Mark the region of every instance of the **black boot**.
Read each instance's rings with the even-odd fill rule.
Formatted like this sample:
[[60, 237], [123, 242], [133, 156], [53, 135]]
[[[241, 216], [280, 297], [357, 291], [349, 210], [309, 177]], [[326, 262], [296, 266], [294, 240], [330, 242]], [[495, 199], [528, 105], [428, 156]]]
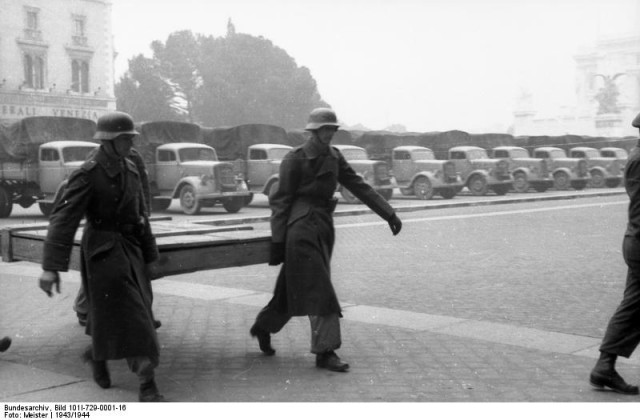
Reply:
[[618, 355], [604, 352], [601, 352], [600, 357], [597, 362], [590, 375], [590, 384], [594, 387], [600, 389], [607, 387], [616, 392], [627, 395], [639, 395], [639, 387], [627, 384], [615, 369], [615, 363]]
[[164, 396], [160, 394], [154, 379], [149, 381], [140, 385], [139, 398], [139, 402], [165, 402]]
[[0, 340], [0, 352], [3, 352], [7, 350], [10, 346], [12, 342], [12, 339], [8, 336], [6, 336], [1, 339]]
[[334, 351], [329, 351], [316, 355], [316, 367], [328, 369], [328, 370], [338, 372], [346, 372], [349, 368], [349, 364], [342, 361], [341, 360]]
[[258, 327], [255, 325], [250, 328], [250, 335], [255, 338], [257, 337], [259, 343], [259, 347], [262, 352], [267, 356], [271, 356], [275, 354], [275, 349], [272, 348], [271, 343], [271, 338], [269, 333]]
[[82, 356], [83, 361], [89, 364], [91, 368], [94, 381], [102, 388], [106, 389], [110, 387], [111, 385], [110, 375], [108, 370], [106, 361], [97, 361], [93, 359], [92, 352], [92, 348], [88, 347], [85, 351]]

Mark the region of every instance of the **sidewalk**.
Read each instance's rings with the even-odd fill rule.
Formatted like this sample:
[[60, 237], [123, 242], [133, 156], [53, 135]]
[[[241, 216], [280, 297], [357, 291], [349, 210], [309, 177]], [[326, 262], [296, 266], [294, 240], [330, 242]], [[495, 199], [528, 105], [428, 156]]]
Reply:
[[[243, 275], [265, 277], [264, 289], [255, 290], [199, 284], [195, 279], [220, 275], [216, 270], [171, 277], [154, 282], [154, 309], [163, 326], [158, 330], [161, 346], [161, 364], [157, 371], [157, 381], [163, 394], [173, 402], [581, 402], [640, 402], [639, 398], [592, 390], [587, 379], [597, 353], [599, 339], [486, 322], [342, 302], [344, 309], [343, 331], [344, 343], [338, 354], [351, 364], [351, 372], [344, 374], [315, 369], [313, 355], [309, 353], [309, 331], [307, 318], [295, 318], [272, 340], [277, 352], [273, 358], [263, 356], [248, 331], [258, 311], [269, 299], [276, 267], [244, 267]], [[113, 387], [104, 391], [92, 381], [89, 368], [80, 362], [79, 354], [90, 341], [77, 322], [71, 307], [79, 285], [79, 273], [63, 273], [62, 294], [49, 298], [36, 286], [40, 270], [37, 264], [20, 262], [6, 263], [0, 264], [0, 336], [9, 335], [13, 338], [12, 348], [0, 355], [0, 402], [137, 402], [137, 379], [127, 370], [125, 361], [110, 361]], [[636, 382], [640, 376], [640, 357], [620, 361], [619, 368], [623, 375]]]

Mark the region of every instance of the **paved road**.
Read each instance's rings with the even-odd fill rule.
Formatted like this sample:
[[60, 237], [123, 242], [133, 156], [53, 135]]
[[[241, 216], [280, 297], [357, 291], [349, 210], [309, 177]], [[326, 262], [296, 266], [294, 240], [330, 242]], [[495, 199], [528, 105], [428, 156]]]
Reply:
[[[420, 210], [402, 208], [403, 232], [394, 238], [385, 223], [370, 215], [336, 217], [337, 240], [333, 266], [334, 282], [344, 308], [342, 356], [353, 365], [350, 374], [339, 374], [316, 370], [309, 352], [308, 320], [295, 318], [274, 340], [277, 356], [264, 358], [247, 332], [259, 308], [268, 301], [278, 269], [264, 265], [202, 272], [154, 281], [156, 314], [165, 323], [159, 331], [163, 354], [157, 378], [164, 393], [173, 401], [362, 401], [451, 402], [474, 401], [638, 401], [638, 398], [591, 390], [586, 382], [605, 324], [620, 299], [624, 272], [620, 249], [627, 201], [625, 195]], [[122, 362], [111, 362], [115, 387], [105, 392], [92, 383], [87, 368], [78, 362], [78, 354], [88, 341], [76, 323], [70, 308], [79, 280], [76, 272], [64, 276], [63, 294], [50, 300], [35, 287], [39, 268], [29, 263], [1, 263], [0, 330], [15, 337], [14, 345], [0, 360], [0, 401], [135, 401], [137, 385]], [[637, 356], [619, 365], [629, 381], [640, 382], [640, 361]], [[269, 230], [266, 223], [254, 223], [254, 229]]]

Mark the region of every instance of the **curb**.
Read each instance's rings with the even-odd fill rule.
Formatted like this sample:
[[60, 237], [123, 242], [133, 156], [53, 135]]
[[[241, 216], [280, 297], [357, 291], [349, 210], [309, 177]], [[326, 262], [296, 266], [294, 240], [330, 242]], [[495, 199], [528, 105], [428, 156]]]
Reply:
[[[619, 195], [626, 195], [626, 191], [624, 189], [615, 191], [583, 192], [572, 192], [559, 195], [545, 196], [519, 197], [500, 198], [488, 201], [464, 201], [453, 202], [449, 199], [446, 203], [430, 202], [424, 204], [398, 205], [391, 206], [398, 212], [409, 212], [433, 209], [440, 209], [507, 204], [547, 201], [614, 196]], [[224, 226], [257, 223], [269, 222], [271, 216], [257, 216], [253, 217], [226, 219], [221, 219], [198, 221], [193, 223], [217, 226]], [[368, 207], [350, 210], [338, 210], [334, 212], [334, 217], [363, 215], [374, 214]]]

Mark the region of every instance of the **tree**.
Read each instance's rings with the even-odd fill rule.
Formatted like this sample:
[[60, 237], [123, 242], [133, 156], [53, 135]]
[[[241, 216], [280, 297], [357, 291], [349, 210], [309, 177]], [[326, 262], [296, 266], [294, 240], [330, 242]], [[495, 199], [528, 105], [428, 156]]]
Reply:
[[129, 60], [129, 69], [115, 86], [116, 105], [118, 110], [129, 113], [137, 121], [170, 120], [183, 120], [179, 112], [179, 107], [175, 100], [175, 95], [171, 83], [160, 75], [157, 60], [146, 58], [141, 54]]
[[321, 106], [328, 106], [321, 98], [315, 81], [306, 67], [298, 67], [295, 61], [285, 51], [263, 38], [229, 31], [226, 38], [203, 38], [202, 52], [202, 108], [198, 118], [208, 125], [218, 126], [251, 123], [263, 123], [277, 125], [286, 128], [300, 128], [313, 108]]
[[229, 126], [253, 123], [271, 124], [286, 128], [298, 128], [304, 124], [309, 113], [315, 107], [328, 106], [321, 98], [315, 81], [308, 68], [298, 66], [293, 58], [264, 38], [238, 33], [229, 19], [226, 37], [215, 38], [211, 36], [195, 35], [189, 31], [180, 31], [170, 34], [166, 42], [155, 41], [151, 44], [153, 58], [149, 59], [139, 56], [129, 62], [129, 71], [116, 88], [116, 97], [122, 110], [135, 110], [135, 119], [139, 115], [150, 116], [154, 119], [166, 118], [168, 109], [172, 119], [182, 119], [208, 126]]
[[172, 82], [174, 87], [174, 93], [179, 103], [183, 104], [182, 108], [189, 121], [193, 122], [194, 107], [197, 100], [198, 90], [202, 83], [199, 70], [200, 64], [200, 49], [199, 42], [196, 36], [190, 31], [177, 31], [170, 34], [165, 44], [158, 41], [152, 42], [151, 47], [155, 58], [159, 64], [159, 69], [163, 76]]

